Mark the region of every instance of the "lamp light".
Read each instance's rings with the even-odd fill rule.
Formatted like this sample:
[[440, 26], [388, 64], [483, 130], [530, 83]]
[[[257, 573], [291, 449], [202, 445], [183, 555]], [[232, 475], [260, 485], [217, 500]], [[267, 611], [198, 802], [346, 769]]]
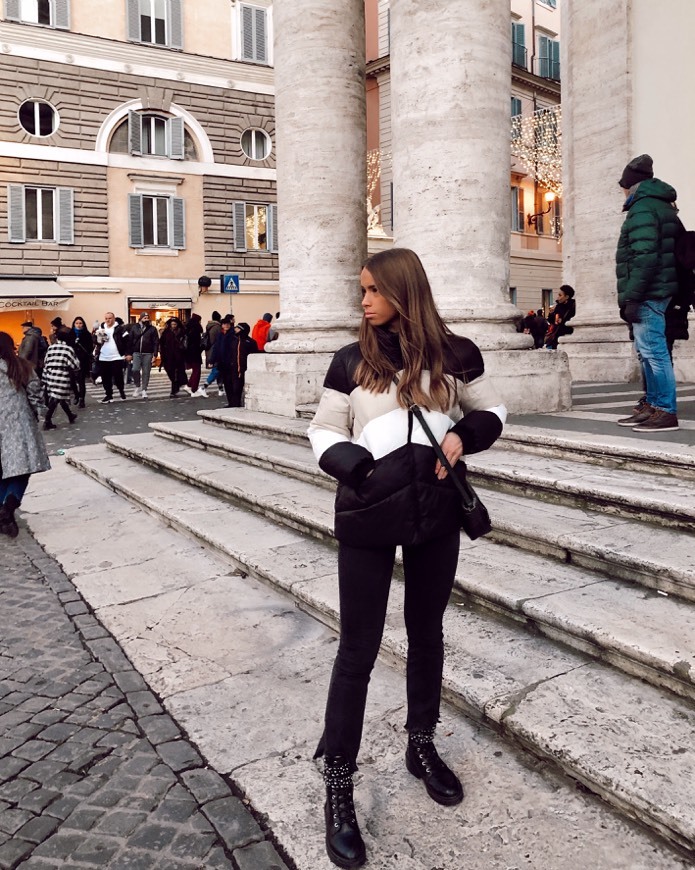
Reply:
[[537, 227], [538, 218], [550, 212], [552, 205], [556, 198], [555, 192], [550, 191], [546, 192], [544, 197], [547, 207], [543, 211], [533, 214], [527, 214], [527, 222], [529, 227], [533, 226]]

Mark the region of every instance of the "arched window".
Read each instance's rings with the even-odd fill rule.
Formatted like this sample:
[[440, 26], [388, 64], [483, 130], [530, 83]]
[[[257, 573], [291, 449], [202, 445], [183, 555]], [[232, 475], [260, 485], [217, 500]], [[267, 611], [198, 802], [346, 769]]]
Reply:
[[130, 111], [127, 118], [114, 131], [109, 142], [109, 151], [113, 153], [127, 153], [137, 156], [151, 156], [185, 160], [198, 160], [195, 141], [186, 129], [182, 117], [168, 117], [159, 114]]
[[263, 160], [267, 158], [270, 152], [271, 146], [271, 140], [267, 133], [261, 129], [249, 128], [242, 133], [241, 140], [241, 144], [242, 150], [247, 157], [254, 160]]

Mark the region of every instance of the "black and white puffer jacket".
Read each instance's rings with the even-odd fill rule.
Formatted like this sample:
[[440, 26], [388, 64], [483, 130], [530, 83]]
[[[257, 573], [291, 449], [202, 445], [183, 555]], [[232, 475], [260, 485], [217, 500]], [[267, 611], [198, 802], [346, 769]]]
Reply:
[[[334, 356], [324, 382], [324, 393], [308, 431], [312, 447], [322, 470], [337, 479], [335, 535], [339, 541], [357, 547], [370, 547], [418, 544], [449, 533], [460, 527], [460, 496], [448, 477], [440, 481], [435, 475], [436, 456], [428, 437], [412, 414], [397, 403], [395, 383], [384, 393], [369, 392], [354, 382], [355, 371], [362, 358], [358, 342], [340, 349]], [[501, 433], [507, 412], [484, 372], [483, 358], [475, 343], [465, 338], [452, 335], [445, 361], [445, 373], [455, 386], [455, 396], [446, 412], [422, 410], [429, 426], [440, 443], [449, 429], [461, 437], [465, 456], [488, 449]], [[402, 360], [398, 334], [379, 327], [379, 344], [401, 372]], [[430, 374], [424, 372], [422, 385], [426, 388]]]

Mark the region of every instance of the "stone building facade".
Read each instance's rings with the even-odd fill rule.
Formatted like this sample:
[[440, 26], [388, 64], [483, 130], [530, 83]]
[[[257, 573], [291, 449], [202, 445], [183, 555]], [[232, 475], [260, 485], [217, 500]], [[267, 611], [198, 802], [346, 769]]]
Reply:
[[[224, 3], [211, 0], [103, 0], [97, 7], [89, 0], [4, 0], [0, 68], [0, 218], [0, 327], [17, 335], [19, 323], [28, 318], [44, 328], [57, 310], [68, 323], [77, 314], [91, 322], [109, 309], [126, 320], [147, 307], [160, 322], [173, 312], [185, 316], [193, 307], [205, 320], [214, 308], [252, 322], [267, 310], [277, 310], [278, 265], [275, 128], [272, 65], [273, 10], [270, 0]], [[240, 292], [220, 295], [220, 275], [237, 275]], [[197, 279], [204, 273], [213, 279], [211, 291], [199, 297]]]

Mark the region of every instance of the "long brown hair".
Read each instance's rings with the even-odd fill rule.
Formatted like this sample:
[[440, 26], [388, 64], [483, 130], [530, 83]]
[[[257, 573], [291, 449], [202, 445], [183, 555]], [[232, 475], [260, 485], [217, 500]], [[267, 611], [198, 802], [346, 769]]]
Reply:
[[[447, 410], [453, 394], [453, 384], [444, 376], [444, 354], [452, 334], [439, 315], [424, 268], [417, 254], [407, 248], [394, 248], [375, 254], [366, 261], [363, 268], [369, 271], [380, 294], [394, 306], [400, 318], [398, 334], [403, 361], [403, 373], [399, 381], [397, 392], [398, 401], [402, 408], [413, 402], [429, 409]], [[355, 378], [357, 383], [372, 392], [387, 392], [398, 367], [380, 350], [376, 329], [363, 318], [360, 328], [359, 341], [362, 359], [357, 368]], [[422, 389], [421, 378], [423, 371], [429, 371], [430, 383], [428, 393]]]
[[33, 367], [29, 361], [18, 357], [15, 351], [15, 345], [11, 336], [5, 332], [0, 332], [0, 359], [4, 360], [7, 364], [7, 376], [17, 391], [25, 387], [28, 383], [31, 377], [33, 371]]

